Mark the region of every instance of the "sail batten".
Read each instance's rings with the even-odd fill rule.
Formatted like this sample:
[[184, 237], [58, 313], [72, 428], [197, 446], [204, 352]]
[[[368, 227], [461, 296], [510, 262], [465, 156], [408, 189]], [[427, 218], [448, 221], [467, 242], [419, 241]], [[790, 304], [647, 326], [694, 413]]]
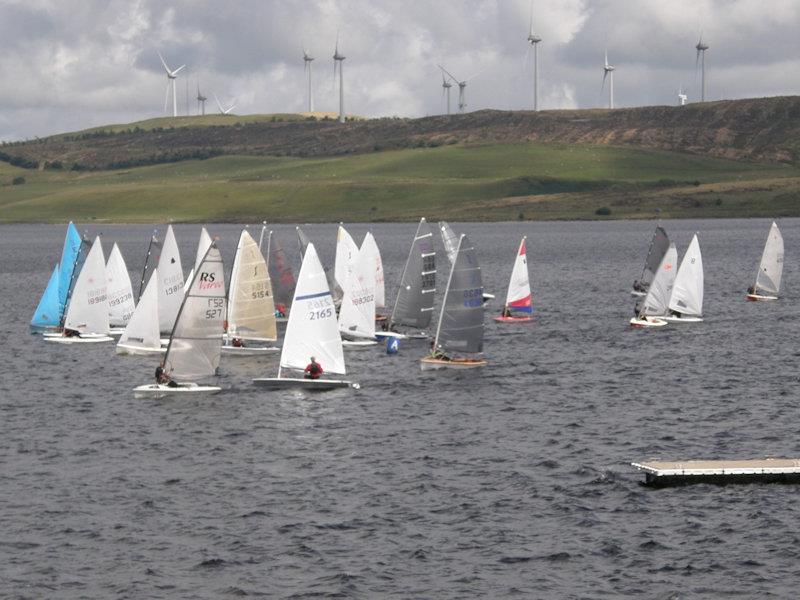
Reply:
[[427, 221], [422, 217], [418, 226], [401, 279], [394, 307], [390, 319], [390, 326], [394, 324], [423, 328], [430, 326], [433, 309], [436, 272], [435, 251], [433, 245], [433, 236]]

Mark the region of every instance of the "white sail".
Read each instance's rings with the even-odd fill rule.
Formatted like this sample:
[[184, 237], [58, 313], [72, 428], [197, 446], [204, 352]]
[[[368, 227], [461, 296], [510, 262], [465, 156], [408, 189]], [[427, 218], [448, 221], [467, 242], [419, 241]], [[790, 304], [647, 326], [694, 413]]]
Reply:
[[339, 317], [339, 330], [344, 338], [362, 338], [373, 339], [375, 335], [375, 281], [374, 256], [371, 248], [365, 242], [361, 248], [357, 256], [347, 283], [345, 287]]
[[529, 278], [526, 253], [526, 237], [523, 237], [520, 243], [513, 268], [509, 284], [506, 301], [506, 308], [529, 313], [532, 312], [532, 297]]
[[228, 312], [228, 336], [251, 340], [275, 341], [277, 337], [275, 309], [267, 264], [256, 242], [247, 231], [243, 229], [239, 239], [230, 281]]
[[158, 317], [158, 291], [159, 285], [158, 270], [154, 269], [140, 298], [139, 302], [122, 335], [118, 345], [142, 347], [157, 350], [161, 347]]
[[666, 315], [669, 301], [674, 283], [676, 274], [677, 252], [675, 245], [672, 242], [660, 263], [639, 311], [639, 315], [656, 316], [662, 316]]
[[135, 307], [130, 276], [126, 264], [117, 244], [115, 242], [106, 264], [107, 291], [109, 311], [109, 322], [112, 327], [124, 327], [130, 319], [134, 311]]
[[777, 295], [780, 290], [782, 276], [784, 257], [784, 244], [781, 232], [774, 221], [771, 226], [762, 256], [757, 275], [755, 285], [756, 290]]
[[451, 264], [452, 265], [456, 258], [458, 244], [460, 238], [454, 232], [447, 222], [439, 221], [439, 227], [444, 247], [448, 258]]
[[165, 372], [180, 382], [189, 382], [214, 375], [219, 364], [226, 305], [223, 262], [217, 245], [212, 243], [205, 256], [199, 264], [179, 311], [165, 357]]
[[326, 373], [346, 374], [341, 338], [338, 329], [335, 308], [325, 273], [313, 244], [309, 243], [306, 249], [297, 282], [291, 312], [288, 320], [280, 364], [281, 368], [304, 369], [313, 355]]
[[385, 307], [385, 293], [384, 272], [380, 252], [376, 242], [371, 232], [367, 232], [362, 243], [361, 250], [366, 246], [372, 258], [374, 266], [375, 290], [375, 304], [376, 308], [381, 308]]
[[[194, 264], [192, 273], [197, 270], [198, 266], [205, 256], [208, 249], [211, 245], [212, 241], [211, 237], [205, 227], [202, 227], [196, 253], [196, 258]], [[190, 273], [189, 281], [192, 278]]]
[[75, 284], [69, 302], [63, 327], [86, 334], [106, 334], [109, 330], [109, 321], [105, 264], [101, 242], [98, 235], [94, 241]]
[[669, 309], [687, 316], [700, 317], [702, 313], [704, 290], [704, 277], [702, 257], [697, 236], [695, 234], [682, 260], [676, 275], [669, 302]]
[[171, 224], [166, 233], [157, 268], [159, 275], [159, 297], [158, 301], [159, 319], [160, 332], [171, 332], [183, 299], [184, 280], [179, 250]]
[[336, 286], [343, 291], [350, 272], [352, 263], [358, 252], [358, 247], [349, 233], [340, 224], [337, 233], [337, 240], [334, 271], [334, 278]]

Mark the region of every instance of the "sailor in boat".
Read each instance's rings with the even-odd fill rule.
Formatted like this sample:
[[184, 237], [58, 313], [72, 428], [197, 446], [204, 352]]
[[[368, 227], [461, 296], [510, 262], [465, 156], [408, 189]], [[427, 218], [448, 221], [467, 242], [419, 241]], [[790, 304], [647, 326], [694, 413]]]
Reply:
[[639, 280], [635, 280], [633, 286], [633, 290], [636, 291], [641, 292], [645, 292], [646, 290]]
[[281, 303], [277, 303], [276, 305], [275, 303], [275, 314], [276, 318], [285, 318], [286, 316], [286, 307], [285, 305]]
[[747, 290], [747, 294], [754, 295], [756, 291], [755, 288], [755, 286], [749, 286]]
[[435, 345], [435, 340], [433, 340], [430, 347], [431, 349], [430, 354], [430, 358], [443, 361], [450, 361], [451, 359], [442, 352], [441, 348], [437, 348]]
[[510, 310], [507, 305], [503, 309], [501, 316], [505, 318], [511, 317], [512, 315]]
[[173, 380], [165, 371], [162, 364], [156, 367], [155, 374], [155, 379], [157, 384], [162, 385], [166, 385], [169, 387], [179, 387], [178, 383]]
[[79, 331], [65, 327], [62, 333], [62, 336], [67, 338], [72, 337], [80, 337], [80, 335]]
[[323, 373], [323, 369], [320, 364], [316, 362], [315, 357], [312, 356], [310, 359], [311, 362], [307, 365], [304, 371], [304, 377], [307, 379], [319, 379]]
[[234, 347], [240, 348], [245, 347], [245, 343], [242, 339], [238, 337], [234, 337], [231, 341], [231, 345]]

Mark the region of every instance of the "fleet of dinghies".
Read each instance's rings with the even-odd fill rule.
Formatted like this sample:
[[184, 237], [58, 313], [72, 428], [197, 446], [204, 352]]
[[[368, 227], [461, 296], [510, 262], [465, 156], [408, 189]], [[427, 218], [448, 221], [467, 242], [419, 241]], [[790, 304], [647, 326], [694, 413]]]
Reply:
[[[264, 224], [257, 242], [246, 228], [240, 233], [227, 290], [222, 257], [215, 239], [202, 227], [195, 260], [185, 281], [174, 228], [168, 226], [162, 242], [155, 231], [149, 240], [136, 303], [129, 271], [118, 245], [114, 243], [106, 263], [100, 235], [91, 243], [69, 222], [60, 260], [54, 267], [31, 321], [31, 330], [53, 343], [74, 344], [112, 341], [111, 333], [121, 334], [115, 353], [122, 355], [152, 355], [157, 359], [156, 382], [136, 387], [134, 395], [143, 399], [218, 393], [222, 389], [208, 381], [216, 376], [221, 356], [255, 356], [281, 350], [277, 376], [254, 378], [253, 384], [270, 389], [295, 388], [313, 390], [360, 387], [346, 378], [345, 349], [369, 347], [388, 337], [431, 340], [429, 352], [420, 358], [421, 370], [480, 368], [488, 363], [483, 355], [485, 295], [478, 253], [466, 234], [456, 235], [447, 223], [438, 224], [449, 262], [433, 334], [437, 265], [432, 230], [423, 217], [412, 239], [390, 314], [382, 319], [375, 309], [386, 306], [384, 272], [380, 251], [372, 233], [367, 231], [360, 248], [341, 223], [338, 228], [334, 267], [329, 277], [309, 236], [296, 228], [303, 262], [296, 280], [283, 249]], [[679, 265], [677, 248], [661, 225], [656, 226], [641, 275], [631, 292], [638, 297], [630, 326], [642, 329], [703, 322], [704, 274], [699, 238], [695, 233]], [[494, 320], [503, 323], [531, 322], [533, 306], [525, 236], [515, 254], [503, 310]], [[777, 225], [772, 222], [754, 284], [748, 288], [747, 301], [777, 300], [780, 289], [784, 256], [783, 240]], [[278, 345], [278, 317], [288, 319], [282, 345]]]

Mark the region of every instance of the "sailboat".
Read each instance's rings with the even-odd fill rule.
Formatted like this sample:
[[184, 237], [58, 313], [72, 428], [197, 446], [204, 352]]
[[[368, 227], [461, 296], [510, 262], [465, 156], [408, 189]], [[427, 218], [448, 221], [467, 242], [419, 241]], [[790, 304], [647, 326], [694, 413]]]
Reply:
[[83, 246], [81, 237], [73, 222], [69, 222], [66, 233], [60, 261], [54, 269], [30, 323], [30, 328], [32, 333], [47, 331], [57, 331], [61, 328], [70, 290], [79, 272], [86, 252], [81, 252]]
[[669, 247], [670, 243], [667, 233], [660, 225], [657, 225], [652, 238], [640, 278], [634, 282], [631, 294], [638, 297], [645, 296], [653, 279], [657, 269]]
[[668, 305], [676, 275], [675, 265], [677, 261], [677, 251], [674, 244], [670, 243], [669, 247], [656, 269], [654, 277], [651, 282], [647, 293], [643, 300], [637, 303], [636, 316], [630, 320], [630, 325], [635, 328], [664, 327], [668, 322], [663, 318], [667, 315]]
[[417, 329], [416, 333], [404, 332], [408, 338], [425, 339], [429, 336], [424, 331], [430, 324], [433, 312], [436, 272], [435, 250], [429, 225], [423, 216], [420, 221], [402, 274], [394, 306], [386, 327], [389, 332], [395, 332], [398, 325]]
[[343, 340], [342, 344], [346, 347], [361, 347], [375, 345], [375, 281], [374, 258], [371, 248], [366, 244], [362, 244], [353, 264], [345, 287], [340, 310], [338, 326]]
[[109, 330], [109, 321], [105, 264], [101, 241], [98, 235], [93, 243], [68, 298], [68, 303], [63, 324], [64, 334], [44, 337], [47, 341], [70, 344], [75, 343], [89, 343], [111, 341], [111, 337], [107, 335]]
[[697, 236], [695, 233], [677, 271], [668, 306], [669, 312], [665, 319], [668, 323], [694, 323], [703, 321], [702, 316], [704, 289], [704, 277], [702, 257]]
[[158, 291], [159, 281], [157, 269], [152, 271], [150, 278], [129, 321], [116, 346], [116, 353], [122, 355], [146, 355], [164, 353], [167, 349], [161, 344], [158, 316]]
[[242, 230], [238, 243], [231, 276], [228, 300], [226, 343], [221, 351], [225, 354], [238, 355], [252, 355], [278, 351], [278, 347], [265, 345], [266, 342], [276, 342], [277, 336], [275, 310], [270, 279], [266, 262], [255, 241], [247, 230]]
[[337, 239], [334, 268], [334, 299], [339, 306], [352, 266], [352, 264], [359, 250], [359, 249], [352, 237], [340, 222], [337, 232]]
[[481, 367], [487, 364], [486, 359], [460, 356], [448, 356], [445, 352], [456, 352], [460, 354], [481, 354], [483, 350], [483, 336], [484, 332], [482, 295], [483, 291], [482, 277], [475, 250], [465, 234], [461, 234], [457, 248], [456, 258], [451, 268], [440, 314], [431, 354], [421, 359], [421, 367], [422, 371], [446, 368], [457, 368], [461, 369]]
[[269, 276], [272, 284], [274, 295], [275, 313], [277, 317], [285, 319], [289, 312], [296, 282], [291, 266], [280, 243], [273, 237], [273, 231], [269, 231], [268, 235], [267, 250], [265, 257], [267, 261]]
[[226, 305], [223, 262], [217, 244], [212, 242], [205, 255], [197, 267], [178, 312], [162, 366], [164, 374], [171, 383], [157, 383], [140, 386], [134, 389], [134, 398], [160, 398], [183, 395], [210, 395], [222, 391], [218, 386], [200, 385], [195, 382], [215, 375], [220, 361], [223, 325]]
[[162, 244], [157, 235], [157, 231], [154, 231], [149, 242], [138, 290], [137, 297], [137, 301], [141, 297], [146, 285], [150, 280], [152, 274], [157, 268], [162, 248]]
[[[289, 316], [277, 377], [253, 379], [254, 384], [271, 389], [300, 388], [314, 390], [323, 390], [344, 387], [360, 387], [357, 383], [336, 379], [327, 379], [328, 374], [346, 375], [341, 338], [339, 333], [334, 303], [328, 282], [313, 243], [309, 243], [306, 249], [298, 278], [292, 305], [293, 309]], [[302, 376], [284, 377], [284, 368], [302, 373], [313, 356], [323, 368], [323, 378], [307, 379]]]
[[[526, 237], [523, 237], [518, 248], [509, 284], [506, 301], [501, 315], [493, 318], [496, 322], [527, 322], [532, 321], [532, 295], [530, 285], [526, 254]], [[515, 312], [524, 314], [514, 314]]]
[[115, 242], [106, 264], [107, 291], [109, 312], [110, 333], [121, 334], [133, 314], [135, 307], [131, 282], [127, 266], [117, 244]]
[[[365, 246], [368, 253], [370, 255], [374, 265], [375, 293], [375, 305], [376, 311], [381, 308], [385, 308], [385, 288], [384, 273], [381, 254], [374, 237], [370, 231], [366, 233], [360, 249], [364, 250]], [[381, 321], [385, 321], [387, 317], [384, 315], [376, 315], [376, 320]]]
[[764, 249], [754, 285], [749, 288], [746, 297], [747, 301], [766, 301], [777, 300], [780, 289], [784, 258], [784, 244], [782, 235], [777, 225], [774, 221], [770, 229]]
[[[439, 227], [444, 247], [451, 265], [455, 261], [458, 242], [459, 242], [459, 236], [454, 233], [454, 232], [447, 222], [439, 221]], [[495, 295], [483, 291], [482, 297], [484, 304], [495, 298]]]
[[171, 224], [167, 230], [159, 258], [157, 268], [159, 275], [159, 295], [158, 300], [159, 322], [160, 331], [164, 333], [171, 332], [183, 299], [184, 279], [179, 250]]
[[202, 227], [198, 243], [196, 254], [195, 262], [184, 282], [184, 294], [193, 278], [194, 273], [205, 255], [212, 242], [211, 237], [205, 227]]

